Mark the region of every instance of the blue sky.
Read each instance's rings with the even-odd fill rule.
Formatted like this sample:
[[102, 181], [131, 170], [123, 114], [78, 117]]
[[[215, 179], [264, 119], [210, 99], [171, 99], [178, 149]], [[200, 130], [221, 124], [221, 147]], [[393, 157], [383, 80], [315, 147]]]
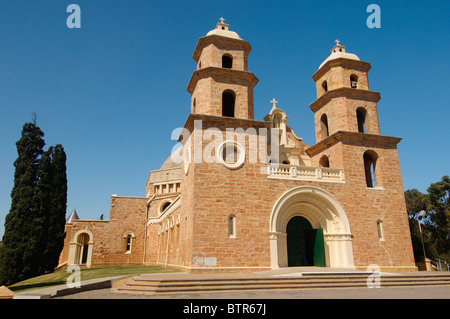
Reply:
[[[38, 112], [37, 124], [45, 133], [46, 147], [61, 143], [67, 152], [68, 196], [68, 214], [74, 207], [82, 219], [97, 219], [103, 213], [108, 220], [111, 194], [130, 196], [144, 196], [149, 171], [160, 168], [175, 144], [171, 139], [172, 130], [183, 126], [190, 110], [190, 97], [186, 87], [196, 66], [192, 54], [198, 39], [214, 27], [221, 16], [245, 40], [249, 41], [253, 49], [249, 57], [249, 70], [259, 78], [255, 91], [255, 119], [261, 120], [271, 109], [270, 99], [276, 98], [289, 117], [288, 124], [310, 145], [315, 144], [313, 116], [309, 106], [316, 98], [315, 85], [311, 77], [339, 38], [348, 51], [373, 65], [369, 75], [370, 89], [382, 93], [378, 107], [381, 134], [402, 137], [399, 152], [405, 190], [416, 188], [424, 193], [429, 185], [450, 172], [448, 167], [450, 152], [447, 145], [450, 101], [447, 96], [450, 70], [449, 58], [450, 42], [449, 1], [320, 1], [206, 1], [70, 0], [23, 1], [0, 0], [0, 237], [3, 233], [4, 218], [9, 211], [14, 171], [13, 163], [17, 156], [15, 143], [19, 139], [23, 124], [31, 120], [31, 112]], [[73, 2], [81, 7], [81, 29], [68, 29], [66, 7]], [[381, 29], [368, 29], [366, 7], [373, 2], [381, 7]]]

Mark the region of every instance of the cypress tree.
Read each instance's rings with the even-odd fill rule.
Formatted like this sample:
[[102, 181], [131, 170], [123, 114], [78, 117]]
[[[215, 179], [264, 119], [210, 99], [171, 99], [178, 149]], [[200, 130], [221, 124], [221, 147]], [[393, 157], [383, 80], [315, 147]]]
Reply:
[[17, 147], [18, 157], [14, 164], [15, 169], [14, 180], [14, 185], [11, 194], [11, 208], [9, 213], [5, 219], [5, 232], [3, 238], [3, 245], [0, 257], [0, 283], [12, 283], [20, 281], [35, 275], [40, 261], [39, 250], [39, 236], [35, 235], [42, 232], [43, 222], [42, 218], [35, 204], [35, 198], [37, 183], [37, 174], [40, 156], [42, 155], [45, 143], [43, 139], [44, 134], [35, 123], [27, 123], [23, 125], [22, 136], [16, 144]]
[[66, 155], [63, 147], [59, 144], [45, 152], [43, 150], [45, 143], [43, 139], [44, 134], [35, 123], [25, 123], [21, 138], [17, 143], [18, 158], [14, 163], [15, 168], [14, 185], [11, 195], [12, 199], [10, 211], [5, 220], [5, 232], [3, 238], [3, 246], [0, 252], [0, 284], [11, 284], [32, 277], [53, 271], [58, 264], [59, 256], [64, 244], [65, 232], [65, 218], [67, 199]]
[[59, 256], [64, 246], [65, 230], [65, 217], [67, 205], [67, 187], [66, 164], [66, 155], [63, 146], [59, 144], [53, 148], [52, 146], [49, 150], [51, 157], [50, 167], [47, 171], [49, 176], [51, 177], [50, 186], [48, 190], [49, 199], [48, 200], [49, 204], [48, 209], [44, 211], [45, 215], [45, 230], [46, 238], [44, 242], [45, 247], [43, 255], [44, 265], [44, 272], [52, 272], [58, 264], [59, 260]]

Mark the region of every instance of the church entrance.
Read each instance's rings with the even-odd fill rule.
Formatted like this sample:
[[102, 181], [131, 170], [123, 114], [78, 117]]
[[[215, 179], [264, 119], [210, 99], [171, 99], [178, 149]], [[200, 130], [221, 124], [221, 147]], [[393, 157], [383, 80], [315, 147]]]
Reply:
[[271, 268], [294, 266], [313, 266], [347, 268], [355, 268], [353, 259], [352, 236], [349, 223], [344, 210], [337, 200], [327, 192], [319, 188], [310, 186], [299, 186], [286, 191], [275, 203], [270, 218], [270, 228], [269, 235]]
[[312, 225], [306, 218], [299, 216], [295, 216], [289, 220], [286, 231], [287, 237], [287, 243], [288, 265], [289, 267], [302, 266], [316, 266], [325, 267], [325, 255], [323, 235], [323, 229], [313, 229]]

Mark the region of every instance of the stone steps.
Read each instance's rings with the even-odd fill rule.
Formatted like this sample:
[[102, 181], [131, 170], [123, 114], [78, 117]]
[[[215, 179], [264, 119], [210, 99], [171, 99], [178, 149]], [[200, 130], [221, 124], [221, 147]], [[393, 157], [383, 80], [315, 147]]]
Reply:
[[[368, 279], [371, 274], [351, 273], [347, 274], [337, 273], [335, 274], [306, 274], [296, 277], [239, 277], [233, 278], [229, 277], [225, 278], [213, 277], [192, 277], [169, 279], [171, 278], [158, 278], [146, 276], [135, 276], [112, 288], [113, 292], [123, 293], [146, 294], [166, 294], [212, 292], [241, 291], [269, 290], [274, 289], [310, 289], [333, 288], [367, 288], [367, 283]], [[402, 287], [415, 286], [450, 285], [450, 273], [440, 273], [435, 275], [429, 274], [425, 275], [421, 274], [409, 275], [380, 275], [380, 287]]]

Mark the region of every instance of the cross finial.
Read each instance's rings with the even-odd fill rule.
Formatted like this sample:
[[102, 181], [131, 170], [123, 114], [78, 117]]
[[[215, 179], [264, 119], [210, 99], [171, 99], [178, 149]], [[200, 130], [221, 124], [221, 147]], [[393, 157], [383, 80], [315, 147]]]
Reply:
[[222, 17], [219, 19], [221, 23], [225, 23], [224, 22], [225, 19]]
[[279, 102], [274, 99], [276, 98], [273, 98], [270, 102], [272, 103], [274, 108], [276, 108], [276, 104]]
[[337, 39], [335, 41], [337, 46], [338, 44], [339, 46], [340, 41]]

